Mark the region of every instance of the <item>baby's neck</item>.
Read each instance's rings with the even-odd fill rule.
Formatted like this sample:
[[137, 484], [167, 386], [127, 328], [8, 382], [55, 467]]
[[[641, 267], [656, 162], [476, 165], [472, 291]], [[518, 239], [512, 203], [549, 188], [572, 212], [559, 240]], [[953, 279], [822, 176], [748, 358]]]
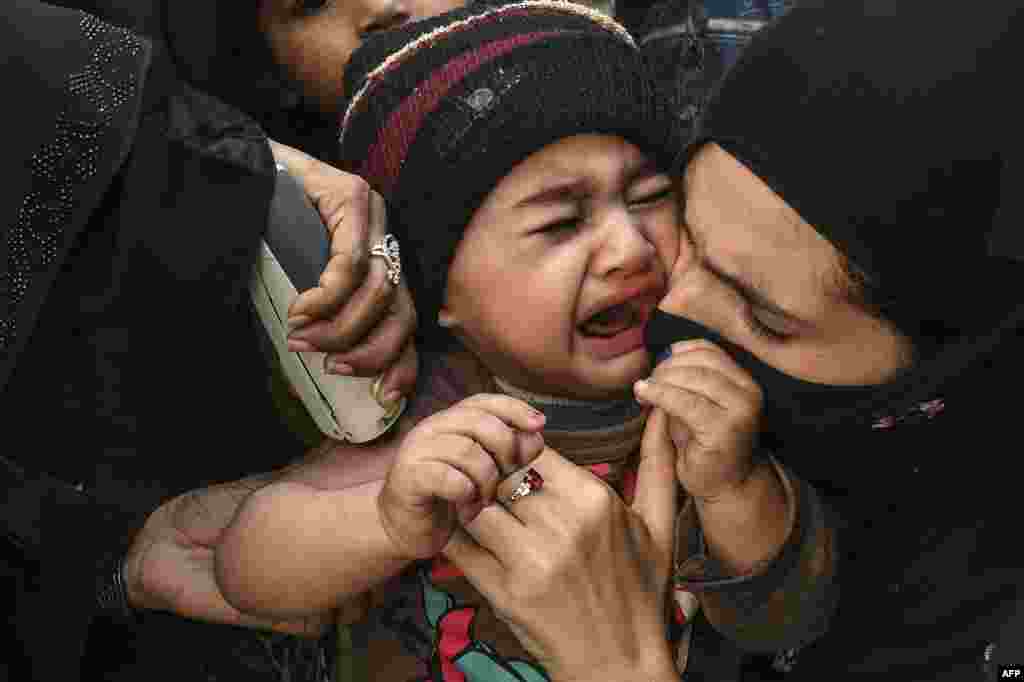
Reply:
[[[473, 394], [482, 392], [503, 393], [520, 399], [544, 413], [547, 419], [543, 434], [547, 445], [576, 464], [583, 465], [622, 461], [639, 450], [647, 412], [632, 399], [591, 401], [543, 395], [523, 390], [500, 378], [495, 377], [468, 351], [461, 349], [446, 354], [435, 371], [441, 372], [426, 390], [435, 393], [432, 398], [442, 404], [449, 405]], [[425, 416], [434, 409], [428, 404], [424, 404]]]
[[600, 400], [585, 400], [540, 394], [517, 387], [505, 379], [495, 376], [493, 380], [498, 390], [505, 394], [522, 400], [544, 413], [547, 418], [547, 429], [562, 431], [570, 431], [602, 429], [624, 423], [641, 415], [643, 411], [643, 407], [631, 398]]

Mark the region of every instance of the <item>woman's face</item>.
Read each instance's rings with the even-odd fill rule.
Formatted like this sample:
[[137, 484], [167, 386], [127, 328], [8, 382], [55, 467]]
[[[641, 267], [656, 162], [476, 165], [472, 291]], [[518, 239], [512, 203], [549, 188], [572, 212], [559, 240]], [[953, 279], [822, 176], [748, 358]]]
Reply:
[[715, 144], [707, 144], [692, 158], [682, 182], [683, 224], [676, 254], [669, 245], [658, 249], [671, 268], [670, 289], [659, 308], [702, 323], [786, 374], [818, 383], [853, 385], [881, 383], [912, 360], [911, 343], [892, 327], [853, 302], [853, 288], [837, 251], [784, 201], [736, 159]]
[[661, 242], [669, 249], [676, 238], [678, 217], [672, 179], [654, 169], [637, 147], [615, 136], [577, 135], [551, 144], [525, 159], [500, 181], [473, 215], [448, 273], [446, 302], [440, 317], [491, 372], [528, 391], [596, 400], [628, 393], [633, 382], [650, 372], [650, 358], [643, 344], [643, 330], [652, 310], [664, 294], [667, 277], [654, 245]]
[[293, 78], [303, 84], [306, 95], [316, 100], [324, 113], [337, 113], [341, 97], [343, 72], [351, 54], [368, 34], [397, 26], [408, 21], [436, 15], [462, 6], [466, 0], [261, 0], [259, 16], [260, 29], [267, 38], [277, 62], [288, 68]]

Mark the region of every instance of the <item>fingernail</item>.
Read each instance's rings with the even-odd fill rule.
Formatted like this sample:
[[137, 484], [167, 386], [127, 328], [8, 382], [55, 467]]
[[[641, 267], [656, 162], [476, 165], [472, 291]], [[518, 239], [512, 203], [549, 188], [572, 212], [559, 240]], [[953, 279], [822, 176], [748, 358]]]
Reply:
[[381, 404], [385, 406], [389, 406], [393, 405], [401, 400], [402, 396], [401, 392], [397, 390], [390, 391], [381, 398]]
[[297, 339], [293, 339], [289, 338], [287, 343], [288, 345], [288, 349], [293, 352], [312, 352], [316, 350], [309, 342]]
[[312, 318], [306, 315], [299, 315], [288, 318], [287, 324], [290, 331], [294, 331], [310, 322]]
[[637, 402], [643, 405], [648, 405], [649, 401], [645, 399], [644, 394], [649, 390], [650, 386], [648, 382], [643, 380], [640, 380], [634, 383], [634, 394]]
[[347, 376], [354, 374], [354, 370], [353, 367], [339, 360], [327, 359], [329, 360], [325, 360], [326, 371], [331, 374]]

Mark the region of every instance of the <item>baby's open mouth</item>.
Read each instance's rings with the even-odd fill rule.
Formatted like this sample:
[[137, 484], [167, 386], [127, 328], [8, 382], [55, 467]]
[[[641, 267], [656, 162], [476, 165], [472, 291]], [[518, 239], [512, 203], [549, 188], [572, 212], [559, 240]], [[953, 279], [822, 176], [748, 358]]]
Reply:
[[602, 310], [590, 317], [578, 326], [579, 331], [586, 336], [592, 336], [605, 338], [614, 336], [643, 322], [644, 317], [638, 304], [633, 301], [627, 301]]

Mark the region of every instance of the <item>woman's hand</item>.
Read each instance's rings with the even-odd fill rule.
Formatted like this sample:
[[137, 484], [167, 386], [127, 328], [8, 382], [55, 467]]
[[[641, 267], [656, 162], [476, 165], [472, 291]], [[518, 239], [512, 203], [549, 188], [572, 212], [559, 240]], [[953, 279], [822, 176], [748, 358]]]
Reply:
[[388, 404], [413, 390], [417, 371], [417, 357], [412, 338], [416, 325], [416, 313], [404, 279], [396, 286], [387, 279], [387, 265], [384, 259], [370, 256], [371, 247], [383, 238], [387, 227], [384, 200], [359, 177], [339, 170], [300, 151], [270, 140], [270, 145], [276, 161], [284, 165], [303, 185], [331, 236], [331, 257], [317, 287], [302, 293], [290, 306], [288, 324], [294, 330], [289, 337], [292, 350], [327, 352], [327, 368], [336, 367], [337, 373], [370, 376], [385, 373], [380, 390], [381, 402]]
[[649, 380], [636, 383], [635, 392], [638, 402], [655, 407], [645, 428], [645, 434], [662, 441], [676, 452], [676, 472], [679, 482], [698, 504], [714, 501], [739, 489], [753, 470], [753, 454], [763, 403], [762, 391], [757, 383], [720, 348], [705, 339], [673, 343], [671, 357], [658, 364]]
[[228, 604], [218, 585], [215, 573], [215, 550], [225, 529], [233, 518], [237, 509], [250, 493], [269, 482], [270, 474], [187, 492], [161, 505], [148, 519], [134, 540], [125, 561], [124, 572], [130, 602], [134, 608], [167, 611], [196, 620], [270, 630], [313, 637], [321, 634], [334, 617], [330, 612], [295, 621], [275, 621], [246, 615]]
[[[555, 682], [603, 680], [607, 682], [679, 680], [665, 636], [667, 587], [672, 558], [674, 526], [678, 506], [674, 453], [645, 435], [633, 507], [629, 509], [606, 483], [547, 448], [532, 465], [544, 478], [543, 487], [509, 505], [486, 506], [475, 518], [454, 533], [444, 552], [478, 589]], [[503, 487], [511, 489], [519, 480], [513, 476]]]
[[433, 557], [446, 545], [458, 519], [465, 522], [495, 500], [498, 485], [504, 477], [532, 461], [543, 449], [543, 440], [539, 432], [544, 422], [544, 416], [521, 401], [503, 395], [477, 394], [423, 420], [406, 435], [378, 498], [381, 523], [400, 554], [409, 560]]

